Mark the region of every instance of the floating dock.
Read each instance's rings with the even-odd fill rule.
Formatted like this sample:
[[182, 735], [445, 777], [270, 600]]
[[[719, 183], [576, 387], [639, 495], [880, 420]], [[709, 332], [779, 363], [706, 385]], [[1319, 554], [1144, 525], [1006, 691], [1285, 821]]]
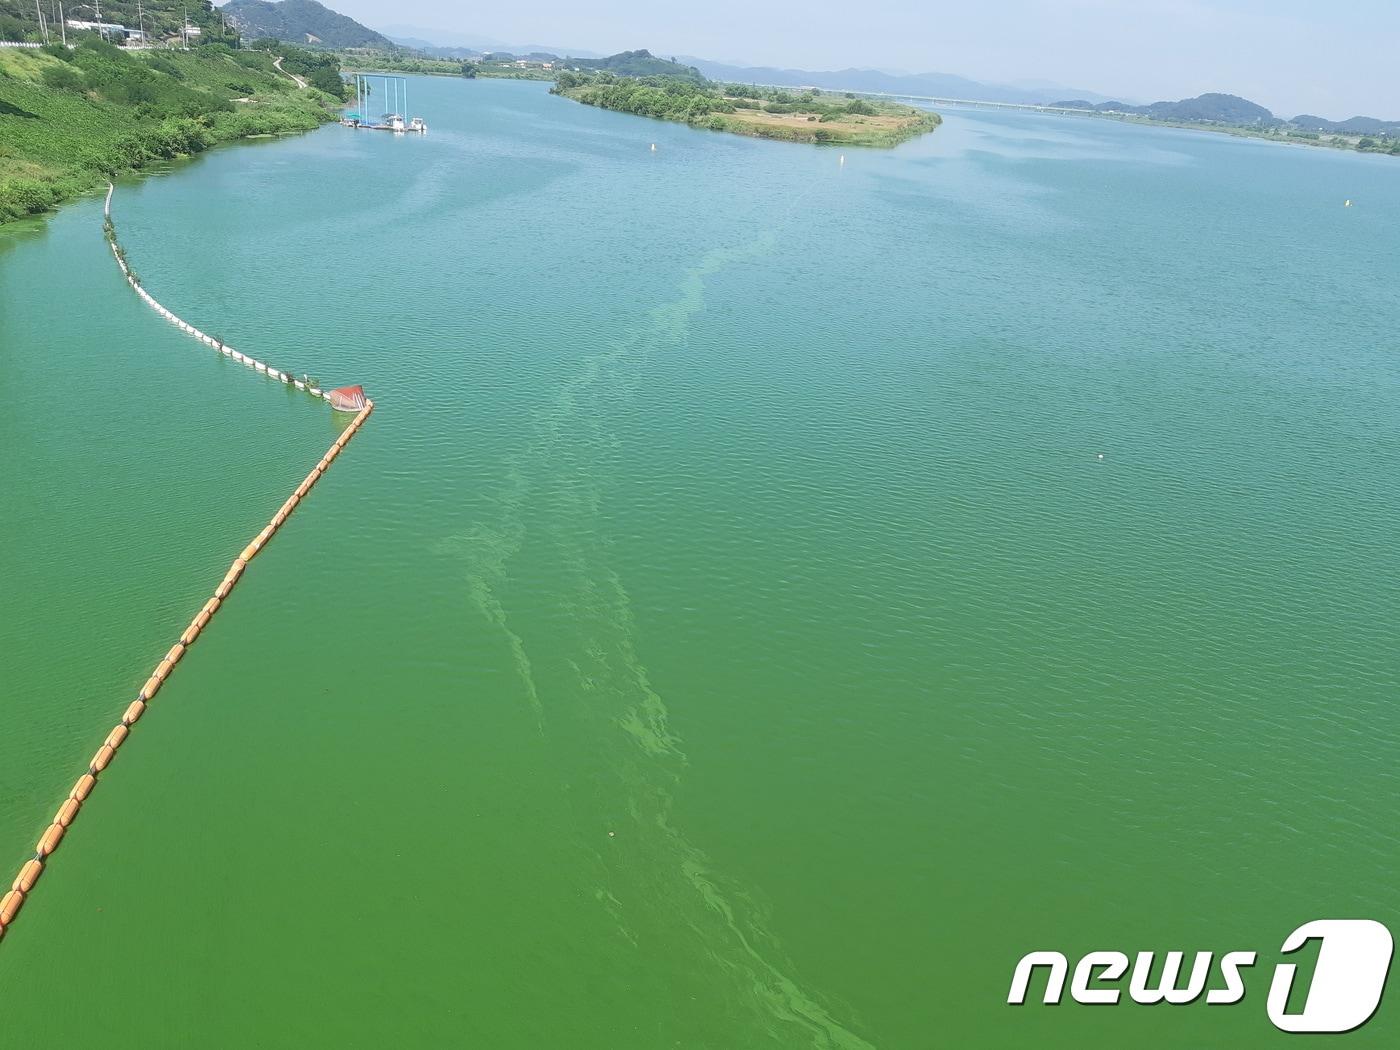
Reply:
[[427, 129], [426, 123], [417, 116], [406, 122], [400, 114], [387, 114], [377, 123], [370, 122], [356, 114], [351, 113], [342, 118], [340, 122], [343, 126], [359, 129], [383, 130], [401, 133], [426, 133]]

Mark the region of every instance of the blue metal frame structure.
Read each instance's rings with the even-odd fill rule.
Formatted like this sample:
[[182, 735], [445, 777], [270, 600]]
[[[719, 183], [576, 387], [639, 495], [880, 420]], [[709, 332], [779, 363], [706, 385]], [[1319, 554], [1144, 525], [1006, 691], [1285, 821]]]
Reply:
[[371, 81], [381, 82], [384, 97], [389, 108], [385, 110], [383, 115], [396, 114], [407, 120], [408, 115], [406, 103], [407, 89], [407, 81], [405, 77], [382, 74], [356, 73], [356, 90], [357, 106], [361, 119], [368, 119], [367, 108], [371, 93]]

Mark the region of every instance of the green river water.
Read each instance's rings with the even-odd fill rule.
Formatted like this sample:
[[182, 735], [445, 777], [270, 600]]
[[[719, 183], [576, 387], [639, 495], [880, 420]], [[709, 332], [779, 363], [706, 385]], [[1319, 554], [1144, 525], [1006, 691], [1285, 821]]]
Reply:
[[[938, 132], [890, 152], [838, 151], [725, 136], [574, 105], [529, 82], [413, 80], [424, 138], [325, 129], [303, 137], [229, 147], [117, 189], [113, 212], [134, 268], [154, 295], [192, 323], [287, 371], [366, 385], [378, 411], [247, 575], [133, 733], [0, 948], [0, 1045], [585, 1048], [1251, 1046], [1281, 1043], [1263, 1004], [1283, 936], [1310, 918], [1372, 917], [1400, 929], [1398, 622], [1400, 169], [1394, 160], [1071, 118], [950, 110]], [[128, 290], [104, 245], [97, 197], [0, 235], [0, 857], [7, 882], [108, 730], [237, 554], [324, 451], [345, 419], [191, 341]], [[1028, 951], [1258, 950], [1245, 1003], [1235, 1006], [1006, 1006], [1014, 963]], [[1394, 1045], [1400, 1014], [1393, 1002], [1346, 1045]]]

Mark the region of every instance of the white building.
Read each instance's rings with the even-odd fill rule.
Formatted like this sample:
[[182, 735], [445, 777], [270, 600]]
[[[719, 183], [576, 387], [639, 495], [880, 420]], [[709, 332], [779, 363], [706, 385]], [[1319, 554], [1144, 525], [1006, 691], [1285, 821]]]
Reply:
[[124, 26], [119, 24], [72, 19], [66, 19], [65, 23], [68, 28], [114, 34], [120, 34], [124, 35], [128, 32]]

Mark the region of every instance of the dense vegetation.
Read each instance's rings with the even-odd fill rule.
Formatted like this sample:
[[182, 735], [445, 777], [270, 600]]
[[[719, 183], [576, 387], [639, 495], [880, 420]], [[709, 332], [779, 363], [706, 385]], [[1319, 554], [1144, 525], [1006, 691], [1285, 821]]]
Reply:
[[272, 68], [273, 55], [259, 50], [235, 51], [217, 43], [191, 51], [157, 49], [130, 53], [90, 36], [70, 50], [56, 45], [39, 50], [0, 49], [0, 221], [40, 212], [119, 173], [142, 168], [154, 161], [198, 152], [218, 142], [249, 136], [308, 130], [333, 117], [330, 97], [316, 89], [302, 90]]
[[657, 77], [640, 79], [620, 78], [607, 74], [586, 74], [564, 71], [557, 75], [554, 92], [587, 104], [650, 117], [699, 123], [712, 114], [732, 113], [736, 111], [734, 103], [722, 97], [719, 92], [686, 80]]
[[801, 142], [871, 146], [890, 146], [936, 128], [942, 120], [934, 113], [912, 107], [808, 90], [800, 93], [748, 85], [697, 83], [686, 77], [660, 76], [624, 78], [608, 73], [583, 73], [566, 70], [558, 74], [553, 92], [586, 104], [649, 117], [679, 121], [708, 129]]
[[349, 89], [341, 74], [340, 60], [332, 53], [310, 50], [291, 46], [275, 39], [260, 39], [247, 46], [252, 49], [265, 51], [283, 59], [281, 69], [304, 78], [315, 88], [334, 98], [343, 100], [349, 96]]
[[234, 22], [245, 38], [270, 38], [302, 44], [313, 44], [328, 48], [366, 48], [398, 50], [392, 41], [349, 17], [332, 10], [313, 0], [230, 0], [223, 9], [227, 17]]

